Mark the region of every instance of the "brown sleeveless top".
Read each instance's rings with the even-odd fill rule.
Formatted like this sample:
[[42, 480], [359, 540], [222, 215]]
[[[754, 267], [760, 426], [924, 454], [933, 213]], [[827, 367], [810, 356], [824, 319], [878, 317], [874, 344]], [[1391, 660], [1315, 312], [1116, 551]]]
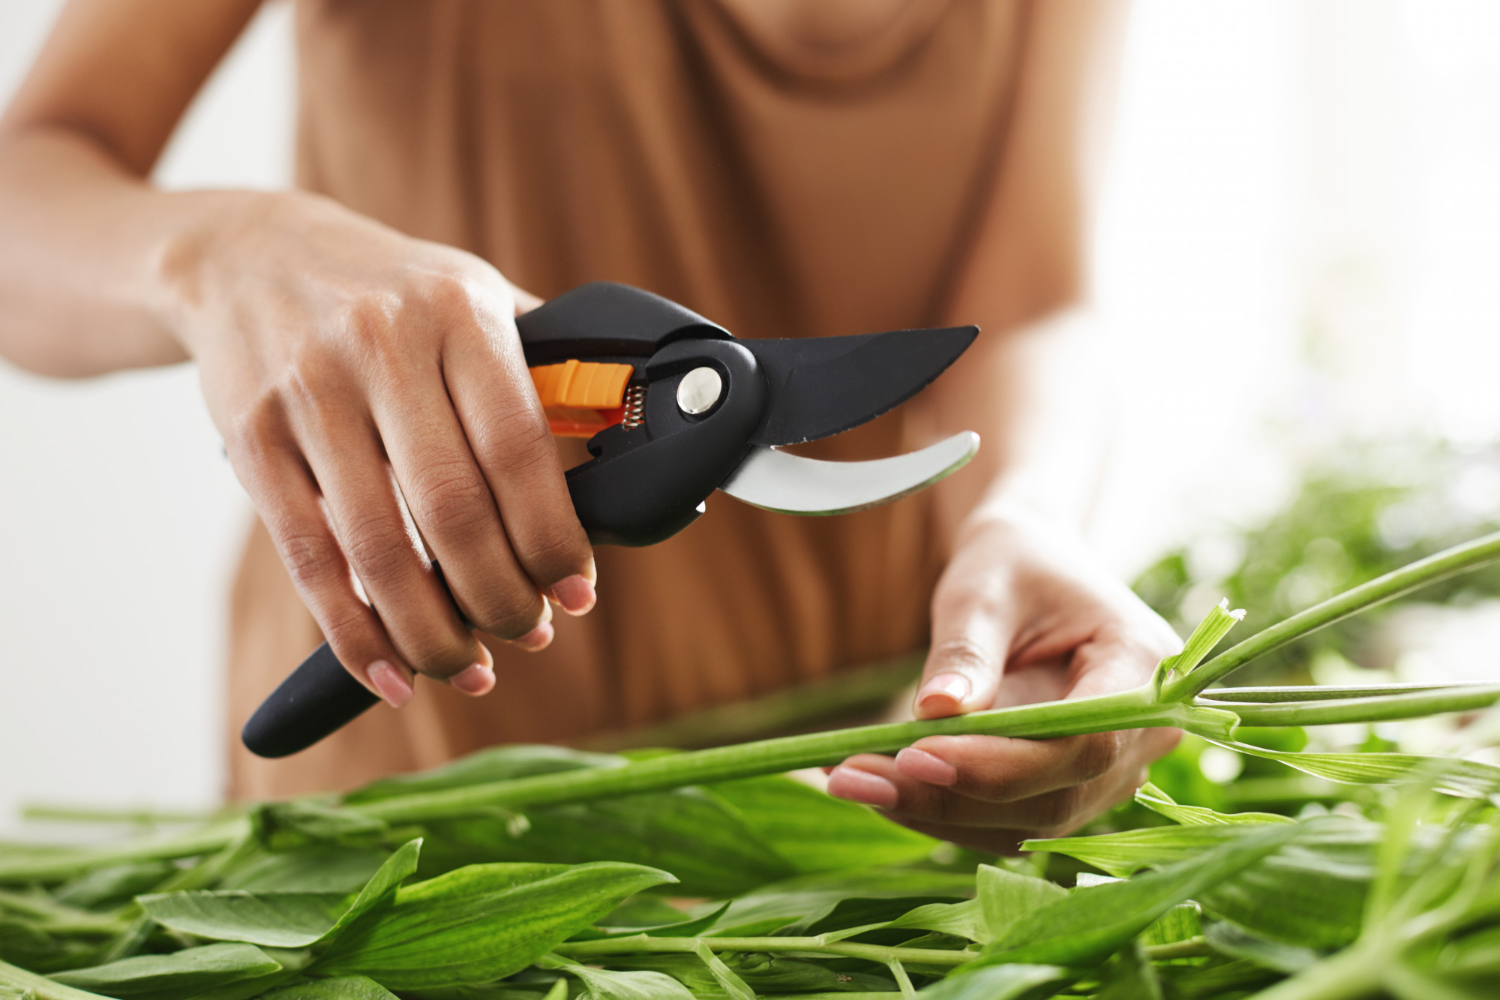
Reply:
[[[1078, 289], [1082, 181], [1098, 84], [1109, 79], [1120, 12], [1109, 0], [300, 0], [299, 183], [408, 233], [479, 253], [520, 286], [546, 298], [597, 278], [631, 283], [677, 300], [744, 337], [822, 336], [956, 322], [979, 322], [993, 337], [1072, 298]], [[232, 741], [231, 795], [258, 797], [349, 786], [387, 772], [430, 766], [493, 742], [574, 740], [752, 696], [922, 647], [931, 592], [944, 562], [930, 495], [838, 519], [769, 515], [716, 494], [705, 516], [677, 537], [650, 549], [597, 549], [599, 606], [582, 620], [557, 615], [557, 640], [541, 655], [495, 647], [498, 690], [477, 701], [420, 681], [416, 700], [399, 713], [381, 705], [318, 747], [287, 761], [258, 761]], [[322, 639], [257, 522], [233, 592], [230, 731]], [[902, 411], [821, 444], [814, 454], [841, 459], [880, 457], [926, 442]]]

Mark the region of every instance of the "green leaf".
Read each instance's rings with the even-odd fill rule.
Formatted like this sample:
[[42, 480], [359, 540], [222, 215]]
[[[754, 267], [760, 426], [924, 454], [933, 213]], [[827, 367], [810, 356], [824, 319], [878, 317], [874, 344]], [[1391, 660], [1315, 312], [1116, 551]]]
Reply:
[[1288, 841], [1299, 831], [1296, 826], [1272, 826], [1252, 833], [1170, 867], [1132, 879], [1079, 890], [1037, 909], [981, 954], [981, 963], [1090, 964], [1102, 961], [1173, 906], [1234, 875]]
[[177, 872], [177, 868], [167, 861], [145, 861], [96, 869], [66, 883], [53, 892], [53, 898], [61, 903], [82, 908], [106, 908], [124, 904], [137, 895], [158, 886], [167, 878]]
[[1253, 832], [1255, 827], [1215, 825], [1207, 826], [1145, 828], [1089, 837], [1057, 838], [1025, 841], [1021, 846], [1025, 851], [1045, 851], [1067, 855], [1108, 872], [1112, 876], [1123, 878], [1143, 868], [1173, 863], [1235, 841]]
[[343, 801], [347, 804], [364, 804], [411, 794], [423, 794], [524, 777], [594, 767], [619, 767], [627, 763], [626, 758], [614, 755], [591, 753], [549, 745], [518, 744], [494, 747], [479, 751], [442, 766], [424, 771], [385, 778], [345, 795]]
[[1304, 824], [1296, 840], [1234, 876], [1199, 892], [1195, 898], [1212, 915], [1238, 923], [1257, 934], [1283, 943], [1316, 948], [1337, 948], [1352, 942], [1361, 930], [1365, 901], [1374, 874], [1373, 855], [1379, 827], [1344, 817], [1328, 817]]
[[622, 899], [645, 889], [674, 881], [669, 873], [641, 866], [610, 862], [573, 866], [505, 864], [471, 866], [398, 890], [393, 905], [358, 923], [338, 939], [314, 967], [322, 975], [365, 974], [394, 990], [482, 982], [502, 978], [525, 967], [570, 936], [611, 911]]
[[1066, 983], [1077, 977], [1066, 969], [1050, 965], [1018, 964], [976, 968], [968, 967], [920, 991], [918, 995], [923, 1000], [1016, 1000], [1044, 987]]
[[987, 943], [995, 939], [988, 926], [979, 900], [975, 899], [956, 903], [935, 903], [925, 904], [908, 911], [885, 925], [891, 928], [903, 928], [918, 929], [956, 936], [980, 943]]
[[242, 944], [214, 944], [165, 954], [137, 956], [90, 968], [55, 974], [52, 978], [65, 985], [118, 998], [149, 996], [156, 1000], [192, 997], [210, 989], [280, 971], [282, 965], [254, 946]]
[[[1164, 976], [1170, 975], [1170, 996], [1184, 1000], [1217, 1000], [1222, 997], [1248, 997], [1252, 991], [1282, 978], [1280, 974], [1249, 961], [1239, 960], [1227, 960], [1180, 968], [1164, 967], [1160, 970]], [[1363, 996], [1367, 992], [1362, 990], [1353, 996]], [[1338, 993], [1339, 997], [1351, 995], [1346, 993]]]
[[733, 1000], [756, 1000], [753, 990], [714, 953], [702, 939], [695, 942], [694, 954], [704, 963], [717, 983], [729, 996]]
[[1339, 782], [1357, 784], [1384, 784], [1419, 779], [1434, 790], [1462, 797], [1481, 798], [1500, 792], [1500, 767], [1464, 759], [1391, 753], [1294, 753], [1271, 751], [1247, 744], [1212, 741], [1228, 749], [1282, 763], [1309, 774]]
[[1037, 908], [1067, 895], [1066, 890], [1048, 880], [1026, 876], [993, 866], [980, 865], [977, 872], [977, 898], [954, 904], [927, 904], [902, 915], [888, 925], [896, 928], [909, 927], [956, 935], [984, 944], [998, 940], [1014, 924]]
[[373, 877], [391, 853], [383, 849], [316, 846], [285, 852], [272, 852], [261, 855], [227, 873], [219, 884], [219, 889], [255, 892], [282, 892], [349, 893], [358, 891]]
[[[490, 815], [428, 822], [420, 874], [429, 877], [470, 864], [505, 862], [578, 863], [609, 860], [671, 870], [679, 879], [678, 891], [687, 895], [726, 897], [795, 875], [799, 870], [742, 817], [740, 811], [717, 795], [691, 788], [673, 791], [615, 797], [557, 806], [535, 806], [527, 809], [524, 820], [508, 810], [496, 810]], [[367, 804], [406, 795], [451, 790], [477, 784], [583, 769], [620, 767], [627, 761], [619, 756], [585, 753], [552, 746], [518, 745], [482, 751], [432, 771], [386, 779], [346, 796], [348, 804]]]
[[372, 980], [362, 976], [346, 976], [320, 979], [311, 979], [272, 991], [264, 994], [265, 1000], [396, 1000], [394, 995]]
[[1199, 806], [1181, 805], [1155, 785], [1148, 781], [1136, 792], [1135, 801], [1153, 811], [1183, 825], [1210, 825], [1292, 823], [1293, 819], [1277, 814], [1252, 812], [1236, 814], [1227, 814]]
[[1316, 963], [1321, 957], [1318, 952], [1310, 948], [1274, 941], [1257, 935], [1230, 921], [1218, 921], [1210, 926], [1205, 935], [1207, 942], [1214, 950], [1232, 958], [1242, 959], [1279, 972], [1290, 974], [1298, 972]]
[[11, 962], [36, 972], [50, 973], [92, 964], [97, 961], [97, 948], [91, 944], [63, 937], [56, 937], [27, 921], [0, 918], [0, 960]]
[[887, 820], [869, 808], [832, 797], [797, 780], [781, 775], [712, 784], [708, 789], [737, 809], [744, 821], [801, 874], [893, 865], [926, 858], [941, 842]]
[[1155, 970], [1144, 954], [1138, 941], [1134, 946], [1123, 949], [1105, 969], [1104, 989], [1096, 995], [1096, 1000], [1162, 1000], [1162, 987]]
[[249, 814], [251, 832], [254, 840], [274, 850], [289, 850], [315, 844], [335, 844], [373, 846], [384, 840], [389, 827], [384, 821], [337, 809], [317, 801], [293, 800], [286, 802], [260, 803]]
[[671, 871], [681, 881], [676, 890], [688, 895], [726, 898], [797, 874], [797, 869], [746, 823], [735, 808], [699, 788], [601, 799], [592, 802], [528, 808], [524, 830], [502, 818], [470, 818], [426, 824], [429, 839], [424, 847], [422, 875], [436, 874], [468, 864], [502, 862], [579, 863], [608, 860], [639, 864]]
[[0, 1000], [36, 1000], [36, 995], [34, 991], [28, 989], [24, 990], [7, 986], [0, 985]]
[[351, 904], [345, 894], [304, 892], [253, 893], [239, 890], [208, 892], [185, 892], [143, 896], [139, 900], [148, 916], [162, 925], [178, 931], [212, 939], [239, 941], [274, 947], [299, 948], [328, 943], [361, 916], [375, 908], [388, 904], [400, 882], [415, 872], [421, 841], [413, 840], [398, 850], [384, 863]]
[[715, 926], [714, 936], [755, 936], [791, 926], [815, 934], [823, 930], [889, 920], [922, 903], [956, 901], [974, 892], [974, 876], [918, 869], [877, 869], [869, 871], [813, 875], [787, 880], [736, 898]]
[[1152, 828], [1094, 837], [1028, 842], [1026, 848], [1055, 851], [1075, 857], [1122, 877], [1140, 869], [1182, 863], [1206, 851], [1273, 828], [1296, 829], [1295, 840], [1233, 876], [1198, 892], [1194, 898], [1212, 914], [1234, 921], [1262, 935], [1288, 943], [1323, 948], [1341, 947], [1358, 935], [1366, 893], [1374, 874], [1374, 851], [1382, 836], [1380, 825], [1350, 817], [1328, 816], [1296, 827], [1243, 825]]
[[1149, 945], [1163, 945], [1191, 939], [1203, 933], [1200, 907], [1192, 902], [1184, 902], [1174, 906], [1146, 928], [1140, 938], [1142, 944]]
[[[730, 903], [726, 902], [716, 909], [708, 911], [697, 917], [648, 926], [615, 925], [609, 922], [617, 917], [618, 910], [608, 915], [600, 924], [599, 937], [613, 937], [646, 934], [656, 937], [694, 937], [708, 931], [729, 908]], [[584, 936], [580, 934], [576, 938]]]
[[982, 864], [977, 870], [977, 893], [985, 924], [993, 940], [1002, 936], [1020, 921], [1044, 906], [1067, 897], [1067, 891], [1047, 880], [1023, 875], [1004, 869]]
[[544, 963], [544, 967], [557, 968], [580, 979], [587, 987], [589, 1000], [695, 1000], [694, 994], [672, 977], [655, 971], [620, 971], [595, 968], [568, 961], [553, 959]]
[[[1162, 660], [1157, 669], [1154, 682], [1159, 691], [1165, 685], [1179, 685], [1203, 660], [1234, 626], [1244, 619], [1246, 612], [1242, 610], [1230, 610], [1226, 597], [1204, 617], [1189, 636], [1180, 653]], [[1189, 685], [1183, 692], [1183, 696], [1193, 691]]]

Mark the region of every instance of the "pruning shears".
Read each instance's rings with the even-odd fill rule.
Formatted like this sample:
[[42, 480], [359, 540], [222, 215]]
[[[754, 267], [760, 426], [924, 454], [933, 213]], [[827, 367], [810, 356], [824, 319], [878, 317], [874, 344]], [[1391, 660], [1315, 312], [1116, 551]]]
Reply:
[[[643, 547], [665, 540], [694, 522], [715, 489], [767, 510], [804, 515], [838, 515], [893, 501], [929, 486], [962, 467], [977, 452], [978, 434], [963, 432], [915, 452], [873, 461], [829, 462], [800, 457], [777, 449], [838, 434], [869, 421], [914, 396], [953, 363], [978, 336], [977, 326], [911, 330], [822, 338], [739, 340], [719, 325], [668, 299], [622, 284], [599, 282], [579, 286], [516, 319], [530, 374], [555, 435], [587, 437], [591, 459], [565, 473], [577, 517], [593, 543]], [[325, 642], [263, 702], [241, 732], [246, 747], [262, 757], [282, 757], [305, 749], [344, 725], [380, 700], [348, 673]]]

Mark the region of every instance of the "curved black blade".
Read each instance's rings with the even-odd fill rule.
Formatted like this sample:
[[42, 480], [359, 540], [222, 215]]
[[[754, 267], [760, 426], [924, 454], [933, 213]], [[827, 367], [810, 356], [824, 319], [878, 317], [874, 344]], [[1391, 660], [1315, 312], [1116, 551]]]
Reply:
[[765, 417], [750, 443], [765, 446], [796, 444], [831, 436], [864, 423], [904, 402], [929, 384], [966, 350], [980, 332], [976, 326], [906, 330], [843, 337], [738, 341], [754, 354], [766, 373], [770, 395]]

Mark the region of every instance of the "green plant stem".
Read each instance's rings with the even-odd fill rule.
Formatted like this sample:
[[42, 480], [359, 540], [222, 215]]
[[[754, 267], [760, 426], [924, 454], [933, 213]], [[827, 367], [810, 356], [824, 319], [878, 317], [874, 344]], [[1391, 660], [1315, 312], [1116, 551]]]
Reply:
[[[1197, 697], [1200, 704], [1217, 704], [1222, 702], [1247, 703], [1304, 702], [1313, 701], [1375, 697], [1388, 695], [1461, 689], [1467, 687], [1484, 687], [1489, 685], [1474, 684], [1438, 683], [1428, 684], [1413, 683], [1358, 686], [1319, 685], [1302, 685], [1262, 687], [1216, 688], [1203, 691]], [[1232, 710], [1235, 705], [1223, 705]]]
[[215, 823], [198, 830], [185, 831], [171, 836], [143, 838], [109, 846], [62, 849], [39, 856], [23, 856], [9, 862], [0, 859], [0, 884], [33, 881], [53, 881], [73, 877], [96, 868], [144, 861], [181, 859], [219, 851], [248, 834], [249, 820], [240, 819]]
[[68, 987], [10, 964], [0, 961], [0, 985], [34, 993], [39, 1000], [110, 1000], [97, 994]]
[[[1149, 685], [1109, 696], [1037, 704], [930, 721], [899, 723], [810, 734], [652, 758], [616, 767], [581, 769], [410, 795], [344, 807], [351, 812], [396, 823], [427, 821], [490, 814], [494, 811], [619, 796], [749, 777], [838, 762], [860, 752], [891, 753], [928, 735], [973, 733], [1028, 738], [1052, 738], [1106, 731], [1175, 726], [1221, 741], [1232, 740], [1231, 724], [1292, 726], [1381, 721], [1484, 708], [1500, 700], [1500, 685], [1473, 685], [1333, 700], [1233, 702], [1204, 699], [1191, 703], [1158, 704]], [[155, 837], [110, 847], [64, 850], [0, 861], [0, 883], [56, 881], [105, 865], [196, 856], [219, 851], [248, 835], [248, 820], [240, 817], [169, 837]]]
[[100, 914], [59, 903], [48, 896], [27, 894], [0, 890], [0, 912], [8, 911], [23, 914], [40, 922], [43, 929], [49, 932], [110, 935], [119, 931], [124, 925], [116, 914]]
[[207, 823], [224, 817], [225, 810], [209, 812], [166, 811], [143, 808], [133, 809], [113, 809], [78, 807], [47, 803], [25, 804], [20, 811], [21, 817], [26, 820], [91, 824], [124, 824], [146, 826]]
[[715, 952], [796, 953], [860, 958], [885, 964], [893, 960], [911, 964], [957, 966], [973, 960], [979, 954], [974, 951], [908, 948], [839, 941], [829, 942], [823, 936], [803, 937], [713, 937], [691, 938], [653, 937], [642, 935], [561, 944], [553, 951], [574, 959], [596, 958], [609, 955], [655, 953], [695, 953], [699, 941]]
[[346, 807], [361, 814], [393, 822], [415, 822], [494, 810], [647, 792], [835, 764], [857, 753], [892, 753], [930, 735], [981, 734], [1034, 738], [1050, 738], [1124, 729], [1185, 726], [1204, 711], [1196, 706], [1158, 703], [1149, 684], [1136, 689], [1105, 696], [1022, 706], [935, 720], [895, 723], [808, 734], [651, 758], [616, 768], [582, 769], [399, 797]]
[[1204, 957], [1216, 954], [1203, 936], [1196, 936], [1184, 940], [1157, 945], [1147, 945], [1144, 952], [1151, 961], [1163, 961], [1184, 958]]
[[1458, 689], [1426, 691], [1332, 701], [1264, 703], [1243, 703], [1213, 702], [1218, 707], [1230, 710], [1240, 717], [1242, 726], [1305, 726], [1388, 721], [1487, 708], [1500, 700], [1500, 685], [1465, 685]]
[[1162, 687], [1165, 700], [1182, 700], [1198, 693], [1238, 668], [1263, 655], [1304, 636], [1368, 608], [1381, 604], [1448, 577], [1500, 560], [1500, 532], [1496, 532], [1435, 554], [1364, 583], [1288, 618], [1243, 641], [1204, 663], [1186, 676], [1170, 680]]

